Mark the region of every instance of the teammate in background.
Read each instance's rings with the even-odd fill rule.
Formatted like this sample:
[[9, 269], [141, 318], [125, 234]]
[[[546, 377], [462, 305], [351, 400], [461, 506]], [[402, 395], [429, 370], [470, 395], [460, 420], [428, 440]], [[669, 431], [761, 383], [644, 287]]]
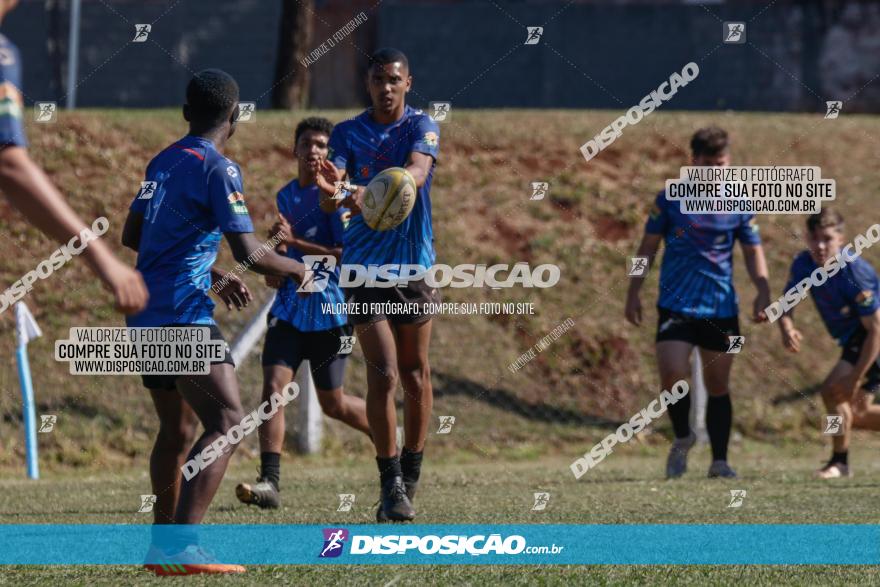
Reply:
[[[189, 123], [189, 134], [159, 153], [147, 166], [145, 181], [157, 182], [153, 191], [141, 191], [131, 204], [123, 235], [123, 245], [138, 251], [137, 267], [142, 273], [152, 296], [145, 310], [127, 320], [128, 327], [209, 326], [212, 339], [224, 340], [212, 317], [214, 305], [207, 294], [212, 282], [223, 283], [221, 298], [237, 300], [239, 307], [247, 302], [249, 295], [238, 280], [212, 269], [224, 234], [236, 260], [259, 273], [302, 280], [305, 270], [300, 262], [278, 255], [254, 237], [252, 223], [244, 200], [240, 167], [222, 155], [225, 145], [234, 132], [238, 113], [239, 90], [234, 78], [219, 70], [206, 70], [194, 75], [187, 87], [183, 116]], [[142, 376], [159, 416], [159, 431], [150, 461], [151, 482], [156, 499], [155, 524], [199, 525], [223, 477], [235, 445], [189, 480], [181, 480], [181, 466], [241, 422], [244, 416], [232, 360], [228, 348], [224, 360], [211, 366], [209, 375], [162, 375]], [[243, 567], [219, 564], [198, 547], [193, 526], [185, 526], [161, 554], [166, 564], [151, 564], [146, 566], [158, 574], [167, 574], [169, 565], [181, 565], [189, 573], [243, 573]], [[193, 444], [197, 417], [205, 431]], [[154, 546], [163, 533], [154, 524]]]
[[[732, 421], [732, 408], [729, 392], [729, 380], [734, 354], [726, 353], [739, 335], [738, 302], [732, 279], [734, 240], [740, 241], [749, 275], [757, 290], [753, 308], [753, 319], [757, 322], [766, 321], [764, 310], [770, 302], [767, 266], [753, 215], [741, 214], [689, 215], [681, 214], [678, 202], [666, 201], [665, 190], [656, 197], [636, 257], [647, 257], [652, 264], [662, 239], [666, 245], [660, 273], [656, 354], [662, 388], [669, 389], [678, 380], [691, 378], [690, 357], [693, 347], [699, 347], [705, 384], [709, 394], [706, 412], [706, 424], [711, 446], [713, 460], [708, 472], [709, 477], [735, 478], [736, 474], [726, 460]], [[678, 478], [686, 472], [688, 452], [697, 440], [689, 424], [690, 394], [668, 408], [675, 436], [667, 461], [666, 478]], [[691, 139], [692, 166], [726, 166], [731, 163], [727, 132], [715, 126], [698, 130]], [[631, 278], [624, 314], [630, 323], [641, 325], [642, 309], [639, 294], [644, 280], [643, 276]]]
[[[844, 224], [841, 215], [825, 206], [821, 212], [808, 217], [806, 238], [808, 249], [798, 254], [793, 261], [785, 291], [789, 290], [840, 252], [846, 264], [819, 286], [810, 287], [810, 295], [829, 333], [843, 349], [841, 357], [822, 384], [821, 394], [829, 416], [841, 416], [828, 421], [840, 430], [832, 438], [832, 456], [828, 463], [815, 473], [819, 479], [828, 479], [852, 476], [848, 464], [848, 450], [852, 428], [880, 430], [880, 406], [872, 405], [873, 395], [880, 387], [880, 365], [877, 360], [880, 349], [880, 290], [876, 270], [860, 256], [850, 260], [847, 252], [843, 250]], [[789, 310], [779, 321], [784, 346], [790, 351], [799, 353], [802, 337], [792, 321], [793, 310]], [[866, 375], [864, 385], [858, 385]]]
[[[439, 127], [427, 115], [406, 105], [405, 98], [412, 85], [408, 59], [397, 49], [380, 49], [371, 56], [366, 81], [373, 106], [353, 119], [337, 124], [331, 136], [329, 157], [316, 181], [327, 199], [335, 192], [335, 183], [346, 177], [359, 188], [342, 202], [353, 214], [344, 238], [343, 263], [364, 265], [409, 264], [429, 268], [435, 261], [431, 220], [430, 186], [439, 146]], [[416, 514], [412, 504], [420, 476], [422, 458], [433, 401], [428, 354], [432, 327], [432, 315], [417, 312], [409, 314], [351, 314], [349, 318], [361, 343], [368, 370], [367, 416], [376, 450], [382, 495], [376, 520], [412, 520]], [[390, 167], [405, 167], [414, 177], [418, 190], [414, 209], [404, 222], [394, 229], [380, 232], [370, 229], [359, 214], [365, 186], [376, 174]], [[402, 287], [371, 288], [363, 285], [347, 291], [348, 301], [369, 309], [371, 304], [393, 303], [422, 304], [439, 302], [438, 292], [420, 279]], [[404, 445], [399, 456], [396, 441], [397, 417], [394, 398], [398, 380], [404, 388]]]
[[[43, 171], [28, 155], [27, 143], [22, 124], [23, 102], [21, 90], [21, 63], [18, 48], [0, 33], [0, 189], [17, 209], [22, 212], [33, 225], [55, 240], [67, 243], [87, 226], [71, 208]], [[92, 270], [113, 293], [117, 309], [127, 314], [139, 311], [146, 305], [148, 294], [141, 275], [117, 259], [101, 239], [95, 239], [84, 249], [83, 256]], [[0, 22], [17, 4], [19, 0], [0, 0]]]
[[[268, 317], [268, 328], [262, 355], [264, 380], [262, 402], [291, 382], [302, 360], [308, 360], [315, 383], [319, 402], [325, 414], [369, 435], [364, 399], [343, 393], [343, 386], [347, 354], [339, 354], [343, 340], [353, 333], [345, 314], [327, 314], [322, 311], [322, 304], [343, 304], [344, 298], [340, 289], [338, 269], [318, 271], [319, 262], [311, 266], [315, 278], [323, 276], [327, 283], [316, 287], [317, 291], [305, 297], [297, 293], [298, 284], [288, 279], [282, 280], [267, 276], [267, 284], [280, 289]], [[280, 236], [279, 253], [285, 248], [288, 258], [304, 263], [303, 254], [341, 259], [344, 228], [350, 213], [342, 207], [330, 214], [322, 212], [316, 177], [321, 164], [327, 158], [332, 122], [323, 118], [306, 118], [296, 126], [294, 153], [298, 162], [298, 176], [277, 193], [279, 220], [270, 231], [270, 237]], [[235, 488], [239, 501], [265, 508], [279, 507], [280, 460], [285, 430], [284, 412], [281, 410], [259, 428], [261, 455], [260, 475], [255, 485], [240, 484]]]

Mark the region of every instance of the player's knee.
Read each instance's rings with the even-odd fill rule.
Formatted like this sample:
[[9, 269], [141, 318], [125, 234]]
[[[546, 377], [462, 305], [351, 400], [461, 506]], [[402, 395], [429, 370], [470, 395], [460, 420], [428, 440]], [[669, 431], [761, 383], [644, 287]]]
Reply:
[[373, 381], [380, 382], [381, 384], [381, 391], [393, 393], [395, 391], [400, 380], [400, 374], [396, 365], [387, 365], [374, 365], [372, 368], [374, 369], [373, 376]]
[[188, 452], [195, 440], [196, 427], [182, 424], [178, 426], [160, 426], [156, 441], [156, 447], [159, 451], [163, 452], [179, 454]]
[[430, 369], [427, 363], [400, 368], [400, 373], [403, 383], [408, 387], [422, 388], [430, 379]]
[[343, 413], [343, 407], [342, 402], [339, 398], [333, 397], [321, 401], [322, 412], [328, 417], [335, 419], [340, 419]]
[[[245, 414], [241, 408], [227, 408], [222, 411], [218, 417], [215, 427], [215, 431], [221, 434], [227, 435], [233, 427], [240, 426]], [[206, 430], [209, 428], [206, 425]]]

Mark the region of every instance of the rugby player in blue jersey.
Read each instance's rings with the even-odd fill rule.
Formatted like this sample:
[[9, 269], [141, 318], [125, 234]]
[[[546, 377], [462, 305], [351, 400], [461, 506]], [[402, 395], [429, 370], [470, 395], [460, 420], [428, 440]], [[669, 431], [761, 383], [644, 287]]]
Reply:
[[[819, 479], [830, 479], [852, 476], [847, 459], [852, 428], [880, 430], [880, 406], [872, 404], [873, 395], [880, 387], [880, 310], [880, 285], [876, 271], [863, 257], [853, 255], [851, 247], [844, 247], [843, 235], [844, 225], [842, 216], [826, 206], [821, 212], [808, 217], [806, 237], [808, 248], [797, 255], [791, 265], [789, 280], [784, 291], [788, 291], [839, 254], [838, 270], [820, 285], [812, 285], [809, 292], [827, 330], [843, 349], [841, 357], [821, 385], [821, 394], [829, 416], [840, 416], [839, 420], [832, 417], [822, 429], [839, 430], [832, 437], [832, 456], [828, 463], [815, 473]], [[792, 309], [782, 315], [779, 321], [784, 347], [793, 352], [800, 352], [802, 334], [794, 327]]]
[[[400, 50], [387, 48], [376, 51], [370, 58], [366, 82], [373, 106], [356, 117], [338, 124], [331, 135], [329, 156], [318, 177], [318, 184], [327, 199], [335, 192], [335, 183], [345, 178], [358, 187], [352, 195], [341, 201], [353, 214], [345, 233], [342, 260], [345, 265], [379, 266], [407, 264], [430, 268], [435, 260], [431, 219], [430, 187], [439, 147], [439, 127], [425, 113], [406, 105], [405, 98], [412, 85], [408, 61]], [[348, 301], [367, 311], [349, 315], [365, 357], [368, 371], [367, 414], [376, 451], [381, 490], [377, 520], [410, 521], [415, 515], [412, 502], [419, 480], [423, 453], [433, 402], [428, 353], [432, 327], [431, 304], [439, 301], [439, 293], [421, 278], [391, 287], [372, 287], [365, 285], [347, 290]], [[388, 231], [376, 231], [369, 228], [358, 213], [365, 187], [376, 174], [390, 167], [405, 167], [412, 175], [419, 190], [412, 213], [398, 226]], [[394, 398], [398, 381], [404, 389], [404, 443], [399, 455], [396, 441], [397, 416]], [[386, 314], [371, 311], [374, 305], [389, 303], [419, 306], [415, 312]], [[389, 274], [400, 275], [392, 267]]]
[[[664, 189], [655, 200], [636, 256], [645, 257], [652, 263], [662, 240], [666, 246], [660, 274], [656, 355], [662, 388], [669, 390], [676, 381], [691, 378], [690, 357], [693, 348], [698, 347], [703, 367], [703, 376], [708, 393], [706, 422], [713, 458], [708, 477], [734, 478], [736, 474], [726, 460], [732, 420], [729, 380], [734, 354], [727, 352], [731, 337], [739, 337], [738, 298], [733, 285], [733, 249], [735, 240], [740, 240], [748, 273], [757, 290], [752, 312], [754, 321], [766, 321], [765, 309], [769, 303], [768, 272], [757, 227], [753, 215], [739, 214], [687, 215], [681, 213], [678, 202], [667, 201]], [[687, 453], [697, 440], [689, 424], [690, 394], [668, 407], [675, 437], [667, 461], [666, 478], [678, 478], [686, 472]], [[731, 163], [727, 132], [715, 126], [698, 130], [691, 139], [692, 166], [726, 166]], [[639, 294], [645, 275], [631, 278], [625, 312], [627, 320], [635, 325], [641, 325], [642, 310]]]
[[[279, 283], [278, 278], [267, 276], [267, 284], [280, 289], [268, 317], [268, 329], [262, 355], [264, 379], [262, 400], [266, 401], [291, 381], [302, 360], [308, 360], [317, 391], [318, 400], [325, 414], [369, 435], [364, 399], [343, 393], [343, 384], [348, 353], [341, 353], [343, 338], [352, 334], [345, 312], [325, 312], [324, 308], [329, 304], [342, 306], [344, 298], [339, 286], [339, 269], [335, 268], [324, 276], [327, 282], [307, 297], [297, 293], [298, 284], [287, 278]], [[344, 207], [328, 214], [320, 208], [320, 191], [316, 183], [316, 175], [328, 153], [328, 145], [333, 126], [329, 120], [322, 118], [306, 118], [295, 129], [294, 151], [298, 164], [297, 177], [277, 193], [277, 205], [280, 218], [270, 231], [270, 236], [280, 238], [279, 251], [284, 250], [288, 257], [303, 262], [303, 255], [340, 259], [342, 253], [343, 233], [350, 214]], [[264, 508], [279, 507], [280, 460], [285, 428], [283, 409], [259, 428], [261, 455], [260, 473], [256, 484], [238, 484], [236, 494], [240, 501]]]
[[[17, 47], [0, 33], [0, 190], [15, 207], [24, 214], [31, 223], [50, 237], [65, 244], [75, 237], [79, 238], [86, 225], [71, 208], [43, 171], [28, 155], [27, 143], [22, 123], [23, 107], [21, 84], [21, 58]], [[141, 275], [117, 259], [100, 238], [88, 242], [82, 254], [91, 269], [114, 294], [117, 309], [127, 314], [139, 311], [146, 305], [148, 294]], [[0, 22], [17, 4], [17, 0], [0, 0]]]
[[[205, 70], [196, 74], [187, 85], [183, 115], [190, 125], [188, 134], [159, 153], [148, 165], [145, 176], [149, 189], [142, 188], [131, 204], [123, 233], [123, 245], [138, 251], [137, 268], [142, 272], [151, 296], [146, 309], [126, 320], [129, 327], [203, 326], [210, 328], [212, 340], [223, 338], [213, 319], [214, 304], [207, 293], [215, 282], [222, 298], [240, 307], [247, 303], [249, 295], [239, 280], [213, 268], [222, 237], [226, 237], [236, 261], [255, 272], [303, 281], [303, 263], [279, 254], [257, 240], [244, 198], [240, 166], [221, 154], [237, 126], [239, 87], [233, 78], [221, 70]], [[144, 375], [143, 382], [150, 391], [159, 419], [159, 430], [150, 461], [151, 482], [157, 499], [154, 509], [154, 524], [192, 525], [200, 523], [218, 488], [234, 448], [234, 444], [187, 481], [182, 479], [181, 467], [244, 419], [234, 367], [227, 345], [226, 357], [211, 366], [208, 375]], [[179, 531], [164, 551], [166, 564], [147, 565], [158, 574], [166, 573], [170, 565], [180, 565], [188, 573], [218, 573], [243, 572], [242, 566], [218, 564], [198, 547], [195, 532]], [[193, 443], [198, 418], [205, 432]]]

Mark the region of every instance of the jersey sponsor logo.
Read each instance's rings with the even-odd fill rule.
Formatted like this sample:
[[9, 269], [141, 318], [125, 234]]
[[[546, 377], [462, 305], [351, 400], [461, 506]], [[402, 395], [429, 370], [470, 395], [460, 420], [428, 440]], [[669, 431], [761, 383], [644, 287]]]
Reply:
[[231, 165], [226, 168], [226, 172], [229, 177], [234, 178], [238, 177], [238, 172], [235, 168], [235, 167]]
[[431, 147], [436, 147], [438, 144], [438, 140], [439, 138], [436, 132], [426, 132], [423, 138], [423, 142], [427, 145]]
[[361, 167], [360, 171], [361, 177], [365, 178], [369, 176], [370, 174], [370, 167], [365, 165]]
[[872, 291], [868, 290], [863, 290], [855, 297], [856, 301], [860, 306], [865, 307], [870, 307], [873, 303], [874, 299], [874, 295]]
[[229, 194], [227, 198], [233, 213], [241, 215], [248, 215], [248, 210], [242, 193], [236, 191]]
[[660, 216], [661, 212], [659, 207], [655, 204], [650, 208], [649, 215], [652, 220], [657, 220]]

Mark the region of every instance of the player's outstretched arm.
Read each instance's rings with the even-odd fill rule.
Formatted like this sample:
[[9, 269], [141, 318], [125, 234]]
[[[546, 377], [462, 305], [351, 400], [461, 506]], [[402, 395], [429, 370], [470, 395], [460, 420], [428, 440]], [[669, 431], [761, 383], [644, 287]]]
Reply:
[[637, 250], [636, 256], [641, 257], [647, 257], [648, 261], [648, 266], [644, 273], [640, 276], [631, 276], [627, 294], [625, 310], [625, 317], [631, 323], [637, 326], [641, 324], [642, 318], [642, 311], [640, 299], [640, 290], [657, 253], [661, 241], [663, 237], [661, 234], [655, 234], [646, 232]]
[[341, 259], [342, 251], [342, 247], [331, 247], [319, 244], [297, 236], [287, 220], [283, 215], [279, 214], [278, 220], [270, 230], [269, 236], [287, 245], [291, 246], [305, 254], [312, 255], [325, 255], [332, 256], [339, 260]]
[[[68, 204], [39, 166], [32, 161], [24, 147], [6, 147], [0, 151], [0, 188], [16, 208], [23, 213], [32, 224], [49, 236], [60, 242], [67, 242], [87, 227]], [[96, 239], [90, 242], [83, 253], [84, 258], [94, 272], [114, 294], [117, 309], [126, 314], [138, 313], [147, 304], [148, 292], [140, 274], [117, 259], [102, 240]]]
[[241, 310], [249, 305], [253, 298], [251, 293], [244, 282], [234, 274], [223, 270], [213, 266], [210, 271], [212, 284], [211, 288], [221, 299], [229, 310], [235, 309]]
[[742, 246], [746, 267], [750, 277], [756, 288], [757, 293], [753, 306], [753, 320], [756, 322], [764, 322], [768, 320], [765, 310], [770, 305], [770, 291], [767, 265], [762, 246], [759, 244], [752, 245], [744, 244]]
[[290, 277], [300, 284], [305, 276], [305, 269], [302, 263], [278, 254], [268, 245], [257, 240], [253, 233], [225, 233], [226, 238], [230, 245], [234, 258], [248, 269], [264, 275], [275, 275], [283, 277]]

